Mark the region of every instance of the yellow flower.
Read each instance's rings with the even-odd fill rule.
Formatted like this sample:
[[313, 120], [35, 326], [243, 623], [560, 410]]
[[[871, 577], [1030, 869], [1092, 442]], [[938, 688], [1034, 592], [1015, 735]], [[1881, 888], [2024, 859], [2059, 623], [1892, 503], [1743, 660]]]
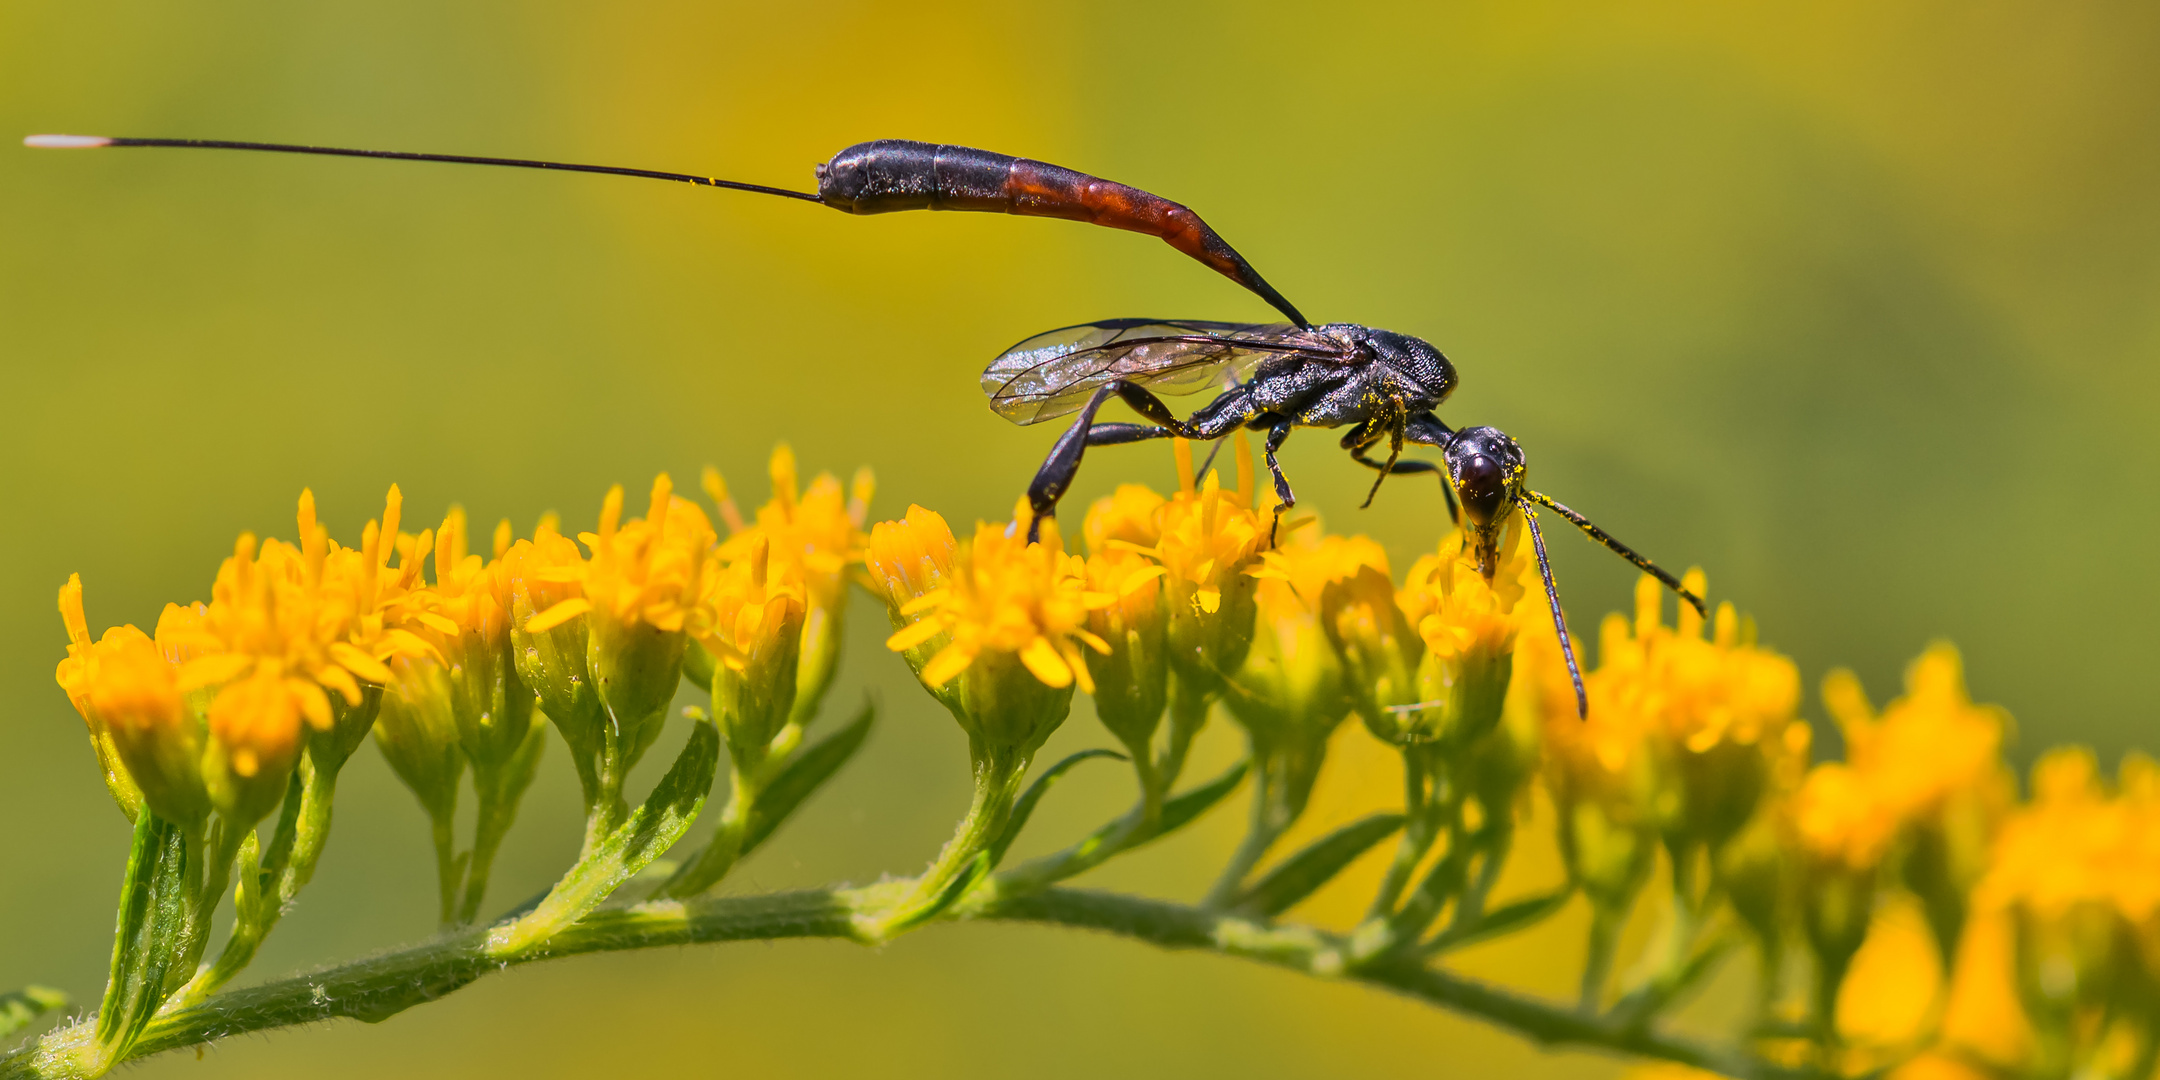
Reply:
[[506, 556], [511, 546], [509, 522], [501, 522], [495, 533], [495, 559], [489, 560], [470, 552], [467, 519], [462, 509], [453, 507], [434, 537], [435, 582], [413, 597], [412, 631], [433, 647], [451, 696], [445, 707], [456, 726], [455, 735], [464, 753], [481, 766], [500, 764], [522, 750], [534, 724], [534, 694], [515, 670], [510, 618], [515, 602]]
[[[1385, 552], [1367, 537], [1319, 536], [1317, 527], [1287, 529], [1286, 543], [1263, 553], [1260, 564], [1247, 572], [1255, 581], [1256, 626], [1248, 655], [1228, 684], [1223, 703], [1248, 734], [1256, 770], [1255, 821], [1279, 831], [1302, 815], [1325, 760], [1329, 737], [1353, 707], [1344, 682], [1343, 665], [1322, 624], [1327, 587], [1365, 570], [1387, 574]], [[1314, 525], [1308, 517], [1299, 525]]]
[[1177, 444], [1183, 488], [1161, 506], [1157, 514], [1159, 534], [1156, 544], [1145, 552], [1165, 569], [1164, 585], [1169, 615], [1167, 636], [1173, 670], [1197, 689], [1213, 690], [1242, 664], [1252, 641], [1256, 612], [1254, 594], [1258, 581], [1249, 574], [1269, 542], [1270, 515], [1257, 512], [1252, 497], [1250, 448], [1242, 432], [1237, 436], [1240, 485], [1234, 492], [1222, 491], [1217, 473], [1211, 470], [1196, 491], [1190, 480], [1189, 448], [1181, 439]]
[[203, 779], [203, 731], [200, 719], [188, 713], [177, 688], [173, 667], [161, 656], [151, 639], [132, 625], [109, 629], [96, 646], [97, 670], [89, 691], [89, 706], [108, 728], [119, 757], [151, 810], [166, 820], [190, 826], [201, 825], [211, 808]]
[[395, 624], [419, 567], [410, 554], [395, 574], [388, 567], [401, 499], [392, 487], [382, 523], [369, 522], [358, 550], [335, 545], [315, 519], [312, 492], [302, 492], [298, 516], [301, 547], [244, 534], [219, 570], [208, 605], [195, 609], [169, 608], [160, 625], [159, 645], [170, 657], [188, 656], [177, 672], [181, 693], [211, 693], [205, 712], [210, 740], [205, 779], [221, 814], [251, 824], [283, 800], [286, 777], [300, 745], [302, 722], [324, 739], [323, 752], [341, 763], [373, 724], [376, 698], [370, 690], [390, 681], [389, 657], [429, 655], [430, 646]]
[[[1099, 549], [1086, 560], [1086, 590], [1093, 595], [1109, 599], [1088, 611], [1086, 629], [1109, 646], [1106, 652], [1084, 652], [1099, 720], [1131, 750], [1137, 763], [1152, 756], [1151, 743], [1167, 703], [1168, 660], [1166, 650], [1167, 611], [1162, 596], [1163, 569], [1128, 548]], [[1097, 520], [1092, 510], [1088, 519], [1091, 524]]]
[[656, 736], [666, 708], [676, 690], [687, 640], [711, 634], [714, 615], [706, 604], [707, 578], [716, 570], [714, 552], [717, 537], [705, 514], [694, 503], [674, 496], [669, 478], [662, 473], [653, 484], [647, 517], [620, 523], [624, 493], [619, 485], [611, 489], [604, 503], [598, 533], [580, 535], [592, 557], [585, 566], [581, 600], [558, 605], [558, 610], [584, 604], [590, 640], [587, 663], [600, 700], [619, 732], [629, 734], [629, 745], [639, 749]]
[[973, 738], [989, 746], [1030, 752], [1063, 720], [1074, 685], [1092, 690], [1092, 678], [1080, 651], [1083, 645], [1105, 652], [1109, 646], [1085, 628], [1089, 605], [1109, 604], [1111, 598], [1087, 594], [1084, 560], [1064, 554], [1055, 541], [1027, 544], [1020, 521], [1004, 526], [980, 523], [970, 544], [958, 544], [940, 515], [912, 506], [904, 520], [880, 523], [872, 530], [866, 560], [872, 581], [885, 595], [896, 628], [886, 645], [906, 656], [920, 679], [954, 714]]
[[2001, 748], [2011, 720], [1999, 707], [1974, 705], [1966, 692], [1958, 652], [1947, 643], [1935, 643], [1906, 672], [1907, 693], [1876, 718], [1857, 679], [1848, 671], [1833, 671], [1823, 682], [1824, 703], [1845, 733], [1850, 763], [1866, 774], [1877, 793], [1907, 829], [1911, 842], [1901, 865], [1905, 881], [1923, 900], [1946, 960], [1960, 936], [1969, 893], [1985, 870], [1988, 849], [2013, 799], [2014, 782], [2001, 760]]
[[144, 797], [119, 756], [110, 727], [91, 704], [91, 690], [96, 684], [101, 651], [92, 639], [84, 612], [80, 574], [73, 574], [59, 592], [58, 607], [69, 637], [67, 657], [59, 662], [54, 676], [84, 721], [105, 782], [123, 813], [133, 822], [139, 812]]
[[1129, 549], [1151, 549], [1160, 540], [1161, 530], [1158, 518], [1165, 501], [1163, 497], [1144, 485], [1124, 484], [1116, 488], [1112, 495], [1096, 500], [1090, 507], [1084, 519], [1082, 531], [1090, 554], [1099, 554], [1121, 545]]
[[1232, 714], [1251, 731], [1257, 748], [1297, 729], [1323, 739], [1353, 706], [1344, 683], [1341, 661], [1322, 626], [1322, 610], [1327, 587], [1370, 569], [1384, 576], [1388, 571], [1384, 550], [1367, 537], [1320, 536], [1316, 527], [1291, 530], [1286, 543], [1263, 553], [1260, 564], [1246, 572], [1255, 580], [1256, 620], [1253, 645], [1231, 684], [1236, 688], [1224, 699]]
[[1866, 936], [1876, 893], [1878, 870], [1896, 837], [1898, 822], [1891, 807], [1881, 799], [1861, 772], [1833, 761], [1811, 768], [1795, 797], [1790, 820], [1800, 860], [1800, 895], [1803, 924], [1820, 966], [1818, 980], [1825, 1009], [1833, 1001], [1850, 962]]
[[501, 559], [509, 594], [512, 653], [519, 677], [538, 693], [543, 711], [560, 728], [582, 759], [586, 740], [598, 737], [600, 704], [587, 670], [587, 620], [583, 617], [592, 607], [582, 594], [586, 563], [575, 542], [560, 534], [552, 517], [543, 520], [530, 540], [517, 540]]
[[[1712, 634], [1705, 640], [1703, 620], [1688, 606], [1680, 604], [1676, 629], [1662, 624], [1663, 593], [1658, 583], [1646, 575], [1638, 580], [1633, 632], [1624, 624], [1609, 620], [1601, 642], [1599, 669], [1587, 680], [1593, 719], [1603, 713], [1624, 716], [1623, 725], [1651, 734], [1655, 751], [1667, 758], [1678, 797], [1660, 826], [1670, 835], [1719, 844], [1741, 828], [1761, 802], [1773, 768], [1784, 755], [1786, 727], [1793, 722], [1799, 699], [1798, 671], [1789, 659], [1756, 646], [1729, 602], [1716, 608]], [[1706, 585], [1700, 571], [1689, 571], [1683, 585], [1700, 596]]]
[[2109, 1041], [2111, 1019], [2150, 1009], [2150, 987], [2160, 971], [2160, 768], [2142, 754], [2127, 755], [2119, 769], [2119, 794], [2103, 783], [2088, 749], [2053, 750], [2033, 766], [2033, 802], [2012, 814], [2001, 829], [1992, 864], [1974, 898], [1977, 911], [2006, 913], [2014, 930], [2017, 979], [2035, 1026], [2048, 1036], [2042, 1045], [2081, 1061]]
[[[868, 504], [875, 484], [869, 469], [859, 469], [846, 493], [832, 474], [820, 473], [806, 490], [800, 490], [795, 459], [787, 444], [777, 446], [768, 466], [774, 495], [757, 511], [754, 523], [745, 523], [717, 469], [707, 468], [703, 484], [732, 532], [721, 546], [720, 556], [731, 565], [748, 558], [759, 544], [766, 544], [775, 572], [801, 582], [804, 604], [791, 720], [803, 724], [813, 717], [836, 673], [847, 596], [845, 568], [861, 561]], [[692, 674], [710, 681], [702, 657], [692, 656], [699, 664]]]
[[1478, 570], [1468, 536], [1459, 529], [1443, 538], [1436, 553], [1420, 558], [1410, 569], [1397, 601], [1426, 647], [1418, 662], [1414, 702], [1423, 708], [1389, 710], [1385, 724], [1375, 732], [1397, 744], [1441, 742], [1460, 748], [1484, 736], [1499, 720], [1511, 677], [1516, 640], [1525, 613], [1523, 575], [1527, 566], [1519, 529], [1509, 529], [1498, 552], [1498, 565], [1490, 582]]
[[1388, 707], [1414, 704], [1417, 700], [1416, 672], [1424, 644], [1398, 603], [1395, 587], [1385, 571], [1369, 564], [1330, 584], [1322, 592], [1321, 624], [1343, 667], [1345, 686], [1366, 725], [1380, 738], [1391, 739], [1399, 734], [1401, 715]]
[[806, 598], [800, 562], [778, 562], [771, 557], [771, 547], [761, 535], [745, 557], [734, 561], [713, 578], [712, 604], [714, 629], [705, 641], [718, 660], [712, 683], [714, 707], [732, 746], [742, 751], [760, 751], [771, 743], [790, 719], [798, 689], [798, 670], [804, 641]]
[[774, 495], [758, 510], [753, 523], [743, 522], [718, 471], [707, 468], [703, 483], [732, 531], [722, 548], [722, 556], [730, 562], [746, 558], [761, 536], [770, 546], [770, 558], [775, 565], [795, 568], [801, 573], [812, 604], [832, 609], [844, 598], [844, 568], [862, 558], [866, 509], [875, 486], [870, 470], [859, 470], [845, 494], [835, 476], [821, 472], [805, 491], [800, 488], [793, 451], [784, 443], [775, 448], [768, 467]]

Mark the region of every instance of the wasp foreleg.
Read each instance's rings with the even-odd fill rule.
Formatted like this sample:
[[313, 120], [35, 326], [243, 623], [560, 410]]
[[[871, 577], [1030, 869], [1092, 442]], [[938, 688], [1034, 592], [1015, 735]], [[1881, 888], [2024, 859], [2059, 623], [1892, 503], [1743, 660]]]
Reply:
[[1292, 423], [1286, 419], [1277, 422], [1269, 430], [1264, 443], [1264, 460], [1271, 474], [1278, 502], [1273, 512], [1269, 537], [1269, 548], [1274, 547], [1278, 537], [1280, 521], [1285, 512], [1296, 505], [1295, 495], [1278, 462], [1277, 453], [1282, 444], [1286, 441], [1292, 430]]

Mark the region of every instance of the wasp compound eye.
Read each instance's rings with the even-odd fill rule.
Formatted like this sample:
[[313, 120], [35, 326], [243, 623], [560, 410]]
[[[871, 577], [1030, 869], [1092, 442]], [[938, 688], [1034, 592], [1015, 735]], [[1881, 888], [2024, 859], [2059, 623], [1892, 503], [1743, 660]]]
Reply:
[[1506, 506], [1509, 471], [1500, 462], [1482, 454], [1473, 454], [1453, 463], [1454, 483], [1464, 512], [1473, 526], [1486, 527]]

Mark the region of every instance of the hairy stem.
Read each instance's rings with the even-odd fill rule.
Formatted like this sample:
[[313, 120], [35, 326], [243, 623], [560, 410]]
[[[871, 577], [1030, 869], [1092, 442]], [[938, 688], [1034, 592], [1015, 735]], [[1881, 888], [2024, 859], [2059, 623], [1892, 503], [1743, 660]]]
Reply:
[[[553, 936], [543, 947], [513, 956], [489, 956], [486, 929], [470, 930], [341, 966], [250, 987], [158, 1015], [128, 1053], [131, 1059], [244, 1034], [341, 1018], [380, 1021], [412, 1006], [442, 997], [490, 973], [547, 958], [709, 942], [819, 938], [859, 940], [857, 918], [890, 909], [906, 882], [868, 888], [793, 892], [751, 897], [665, 901], [597, 911]], [[1230, 955], [1325, 978], [1358, 982], [1478, 1018], [1541, 1044], [1583, 1046], [1674, 1061], [1736, 1077], [1793, 1076], [1740, 1054], [1661, 1033], [1648, 1025], [1622, 1025], [1433, 967], [1407, 963], [1347, 969], [1340, 940], [1304, 926], [1266, 924], [1173, 903], [1085, 890], [1053, 888], [976, 912], [974, 917], [1101, 931], [1164, 947]], [[80, 1077], [75, 1056], [94, 1038], [94, 1021], [85, 1020], [53, 1031], [0, 1061], [0, 1080]]]

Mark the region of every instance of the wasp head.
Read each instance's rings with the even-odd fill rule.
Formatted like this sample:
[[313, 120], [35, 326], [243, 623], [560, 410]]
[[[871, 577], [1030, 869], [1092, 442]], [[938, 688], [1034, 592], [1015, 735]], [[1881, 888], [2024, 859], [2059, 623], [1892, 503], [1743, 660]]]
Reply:
[[1526, 465], [1522, 450], [1512, 438], [1495, 428], [1482, 426], [1459, 430], [1443, 450], [1448, 479], [1461, 508], [1462, 523], [1480, 572], [1489, 580], [1497, 568], [1501, 529], [1522, 494]]

